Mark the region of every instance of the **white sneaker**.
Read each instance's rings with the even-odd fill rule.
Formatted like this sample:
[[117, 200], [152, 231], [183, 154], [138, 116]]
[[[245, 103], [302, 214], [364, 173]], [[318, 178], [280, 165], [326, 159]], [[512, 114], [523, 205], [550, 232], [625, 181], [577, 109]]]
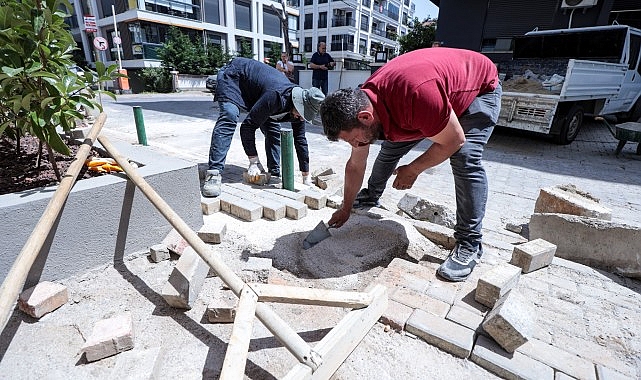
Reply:
[[303, 175], [302, 180], [303, 184], [310, 186], [312, 185], [311, 175]]
[[218, 197], [221, 192], [221, 187], [222, 179], [219, 170], [213, 169], [215, 170], [207, 170], [203, 187], [201, 192], [204, 197]]

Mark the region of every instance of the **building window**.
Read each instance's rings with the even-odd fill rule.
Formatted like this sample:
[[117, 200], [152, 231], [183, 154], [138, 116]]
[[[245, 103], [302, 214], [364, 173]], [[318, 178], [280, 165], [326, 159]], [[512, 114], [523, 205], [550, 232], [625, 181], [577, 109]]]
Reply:
[[305, 14], [304, 25], [304, 29], [313, 29], [313, 14], [311, 13], [307, 13], [309, 14]]
[[327, 28], [327, 12], [320, 12], [318, 16], [318, 28]]
[[196, 5], [193, 0], [145, 0], [145, 9], [149, 11], [165, 14], [177, 17], [181, 17], [196, 20], [200, 20], [201, 8], [200, 10], [199, 1], [195, 1]]
[[371, 0], [362, 0], [362, 5], [367, 8], [369, 8], [371, 4]]
[[221, 25], [220, 8], [220, 0], [204, 0], [204, 21], [210, 23], [214, 24]]
[[328, 0], [319, 0], [318, 3], [319, 4], [323, 4], [328, 3]]
[[343, 34], [341, 35], [332, 35], [331, 38], [332, 42], [331, 43], [331, 51], [354, 51], [354, 35]]
[[281, 24], [279, 16], [270, 9], [263, 7], [263, 34], [279, 37], [281, 37]]
[[367, 32], [369, 31], [369, 16], [365, 15], [361, 15], [361, 22], [360, 29]]
[[304, 5], [313, 5], [313, 0], [304, 0]]
[[304, 52], [312, 52], [312, 37], [305, 37], [304, 42]]
[[236, 28], [242, 30], [251, 31], [252, 26], [251, 23], [251, 7], [250, 3], [248, 3], [241, 1], [235, 1], [235, 14]]
[[359, 54], [366, 55], [367, 55], [367, 40], [365, 39], [360, 39], [359, 44]]

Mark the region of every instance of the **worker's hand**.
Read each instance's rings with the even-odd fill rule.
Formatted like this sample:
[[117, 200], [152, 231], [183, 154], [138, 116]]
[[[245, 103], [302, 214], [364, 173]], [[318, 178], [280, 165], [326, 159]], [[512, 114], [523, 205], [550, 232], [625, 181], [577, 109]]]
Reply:
[[349, 218], [351, 213], [351, 209], [345, 209], [345, 207], [343, 207], [334, 212], [332, 216], [329, 220], [328, 222], [328, 226], [332, 228], [337, 228], [342, 227]]
[[395, 169], [393, 173], [396, 177], [393, 183], [393, 188], [400, 190], [406, 190], [412, 188], [413, 185], [417, 178], [419, 173], [418, 173], [409, 165], [403, 165]]

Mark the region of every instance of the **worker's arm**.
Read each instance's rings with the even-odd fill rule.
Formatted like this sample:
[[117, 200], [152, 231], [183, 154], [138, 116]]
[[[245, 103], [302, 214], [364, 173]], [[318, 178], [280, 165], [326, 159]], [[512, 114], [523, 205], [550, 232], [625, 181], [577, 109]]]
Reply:
[[465, 134], [456, 115], [452, 111], [450, 115], [449, 120], [444, 129], [436, 135], [429, 138], [433, 143], [428, 149], [409, 164], [398, 167], [395, 171], [396, 177], [393, 183], [393, 187], [397, 189], [403, 190], [411, 188], [419, 174], [425, 170], [435, 166], [443, 162], [460, 149], [465, 142]]
[[352, 147], [352, 151], [350, 157], [347, 162], [345, 168], [343, 203], [341, 208], [334, 213], [328, 222], [329, 226], [334, 227], [341, 227], [349, 219], [352, 207], [363, 181], [366, 168], [369, 149], [369, 145], [365, 145], [358, 147]]

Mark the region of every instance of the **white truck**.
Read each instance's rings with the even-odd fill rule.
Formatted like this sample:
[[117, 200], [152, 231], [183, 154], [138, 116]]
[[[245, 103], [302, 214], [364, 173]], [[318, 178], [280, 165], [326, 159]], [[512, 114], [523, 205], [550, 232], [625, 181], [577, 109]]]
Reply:
[[[641, 30], [623, 25], [602, 26], [529, 32], [514, 39], [513, 60], [496, 64], [503, 79], [502, 107], [498, 125], [506, 127], [548, 134], [559, 144], [569, 144], [576, 138], [585, 117], [605, 116], [623, 121], [637, 121], [641, 116]], [[528, 82], [525, 78], [532, 77], [547, 78], [536, 86], [518, 86]]]

